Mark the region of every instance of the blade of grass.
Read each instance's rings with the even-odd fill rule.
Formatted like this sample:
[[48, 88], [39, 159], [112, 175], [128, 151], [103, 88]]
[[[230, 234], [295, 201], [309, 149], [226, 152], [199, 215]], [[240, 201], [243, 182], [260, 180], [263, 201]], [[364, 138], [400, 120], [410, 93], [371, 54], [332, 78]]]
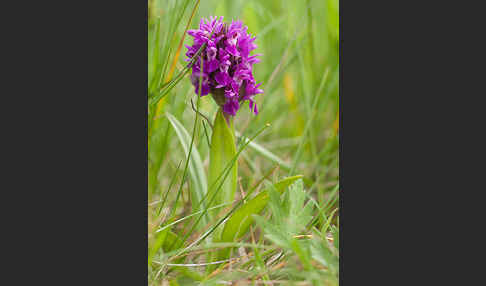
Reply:
[[[179, 44], [171, 66], [168, 74], [166, 80], [165, 78], [165, 83], [169, 83], [172, 77], [172, 75], [175, 69], [177, 62], [179, 58], [182, 46], [188, 29], [192, 21], [194, 15], [199, 5], [200, 1], [201, 0], [197, 0], [197, 1], [193, 9], [190, 17], [187, 23], [183, 34], [179, 42]], [[160, 113], [162, 100], [161, 100], [157, 103], [158, 107], [157, 105], [155, 116], [156, 116]]]
[[[156, 233], [161, 231], [174, 225], [190, 218], [194, 216], [203, 212], [205, 210], [201, 210], [186, 216], [173, 222], [163, 226], [155, 231]], [[229, 203], [225, 203], [214, 206], [210, 208], [207, 209], [209, 210], [217, 209], [219, 208], [233, 204], [233, 202], [227, 202]]]
[[314, 118], [316, 114], [316, 107], [319, 101], [320, 96], [319, 95], [321, 92], [323, 88], [330, 70], [327, 68], [323, 75], [323, 77], [320, 85], [315, 97], [314, 100], [311, 111], [311, 115], [306, 125], [300, 142], [295, 157], [289, 174], [292, 175], [294, 172], [297, 164], [300, 159], [301, 154], [303, 145], [306, 140], [306, 136], [312, 124]]
[[[157, 213], [157, 216], [159, 216], [161, 211], [163, 208], [165, 204], [169, 193], [171, 188], [172, 188], [173, 183], [174, 183], [177, 176], [178, 175], [174, 175], [171, 180], [168, 188], [161, 203]], [[176, 174], [178, 173], [180, 166], [182, 162], [182, 160], [180, 160], [176, 170]]]
[[170, 80], [175, 69], [176, 64], [179, 57], [182, 46], [188, 29], [191, 23], [197, 9], [199, 5], [200, 1], [201, 0], [197, 0], [197, 1], [193, 9], [190, 17], [187, 23], [186, 27], [179, 43], [177, 51], [172, 63], [171, 67], [168, 74], [166, 82], [170, 81]]
[[188, 169], [191, 176], [193, 188], [191, 188], [191, 194], [192, 202], [194, 206], [200, 205], [200, 203], [207, 192], [207, 181], [202, 161], [198, 151], [193, 145], [193, 141], [194, 136], [191, 138], [184, 127], [174, 116], [167, 112], [166, 115], [177, 135], [185, 153], [187, 157], [186, 166], [188, 166]]
[[[201, 56], [201, 71], [199, 79], [199, 90], [198, 88], [199, 93], [197, 98], [196, 109], [196, 114], [194, 122], [193, 130], [192, 134], [190, 151], [192, 151], [192, 147], [193, 145], [196, 132], [197, 125], [198, 125], [200, 101], [202, 88], [202, 81], [203, 69], [204, 65], [203, 64], [204, 60]], [[207, 209], [206, 205], [200, 197], [198, 197], [197, 200], [191, 199], [191, 203], [193, 211], [197, 210], [201, 207], [206, 211], [200, 216], [198, 221], [194, 224], [192, 230], [198, 226], [200, 219], [203, 219], [203, 224], [207, 224], [210, 218], [210, 214], [207, 213]], [[197, 170], [202, 173], [205, 178], [204, 169], [200, 163]], [[207, 194], [207, 188], [201, 196], [205, 198]], [[180, 193], [179, 191], [176, 199], [176, 204], [179, 197]], [[203, 188], [207, 185], [202, 184], [204, 185], [199, 186]], [[191, 152], [189, 152], [188, 159], [190, 158]], [[204, 181], [199, 183], [206, 183], [206, 178]], [[183, 240], [184, 241], [188, 238], [185, 236]], [[180, 189], [182, 187], [182, 183], [181, 185]], [[187, 161], [186, 166], [187, 168]], [[184, 178], [183, 181], [184, 183]]]
[[[285, 162], [276, 155], [268, 150], [266, 148], [255, 142], [251, 142], [250, 141], [249, 146], [250, 147], [256, 151], [261, 155], [273, 162], [278, 164], [279, 166], [288, 171], [292, 168], [291, 167], [288, 163]], [[235, 133], [237, 137], [238, 137], [246, 143], [248, 139], [237, 131]]]
[[[199, 192], [195, 191], [190, 193], [195, 195], [192, 198], [192, 204], [193, 210], [195, 210], [202, 205], [202, 208], [206, 210], [205, 205], [202, 201], [201, 197], [205, 196], [207, 193], [206, 184], [207, 182], [199, 155], [197, 155], [198, 161], [199, 161], [191, 173], [195, 177], [197, 171], [199, 175], [195, 182], [199, 187]], [[185, 180], [188, 164], [191, 157], [196, 130], [198, 124], [199, 114], [200, 113], [196, 112], [190, 146], [188, 152], [185, 148], [185, 152], [188, 153], [182, 181], [179, 188], [174, 205], [171, 212], [171, 217], [174, 215], [181, 192], [182, 186]], [[201, 56], [201, 73], [199, 81], [199, 92], [197, 100], [197, 110], [199, 110], [199, 106], [201, 90], [203, 69], [203, 59]], [[188, 136], [186, 130], [186, 136], [183, 135], [185, 130], [183, 126], [179, 123], [180, 126], [178, 135], [181, 137], [186, 137], [185, 140], [180, 140], [181, 142], [186, 141]], [[203, 222], [207, 222], [209, 219], [205, 211]], [[177, 119], [172, 116], [173, 122], [178, 123]], [[197, 228], [197, 223], [192, 226]], [[196, 154], [198, 154], [196, 149], [194, 148]], [[168, 118], [170, 118], [170, 114], [168, 114]], [[203, 216], [199, 217], [203, 219]], [[183, 143], [183, 147], [185, 146]], [[185, 237], [183, 241], [185, 241]]]

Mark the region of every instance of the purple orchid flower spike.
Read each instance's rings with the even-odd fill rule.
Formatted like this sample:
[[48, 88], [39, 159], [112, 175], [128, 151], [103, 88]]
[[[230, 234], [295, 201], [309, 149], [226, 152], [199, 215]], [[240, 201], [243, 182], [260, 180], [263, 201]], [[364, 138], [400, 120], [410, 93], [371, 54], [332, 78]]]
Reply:
[[[201, 58], [194, 63], [192, 71], [191, 81], [195, 88], [195, 93], [199, 95], [199, 81], [202, 76], [201, 89], [201, 97], [210, 93], [217, 103], [227, 115], [235, 116], [244, 101], [248, 101], [250, 110], [257, 114], [259, 113], [254, 99], [254, 95], [263, 93], [263, 90], [258, 87], [262, 84], [257, 84], [254, 78], [252, 69], [254, 64], [261, 62], [256, 57], [261, 54], [250, 55], [251, 51], [258, 47], [254, 42], [256, 38], [247, 33], [247, 27], [240, 21], [233, 21], [229, 24], [223, 22], [223, 17], [210, 17], [210, 20], [202, 18], [199, 25], [199, 29], [195, 30], [188, 30], [188, 34], [194, 38], [193, 46], [186, 46], [187, 50], [186, 54], [188, 62], [196, 54], [203, 44], [206, 44], [205, 50], [200, 55]], [[202, 58], [203, 66], [201, 70], [201, 59]]]

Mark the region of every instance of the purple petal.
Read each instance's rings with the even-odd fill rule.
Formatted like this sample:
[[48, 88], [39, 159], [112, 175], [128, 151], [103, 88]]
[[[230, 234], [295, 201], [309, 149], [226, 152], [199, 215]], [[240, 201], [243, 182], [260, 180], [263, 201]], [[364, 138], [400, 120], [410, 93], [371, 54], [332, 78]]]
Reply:
[[218, 71], [215, 76], [215, 81], [219, 84], [215, 86], [217, 87], [215, 88], [219, 88], [225, 86], [226, 86], [230, 83], [231, 79], [227, 73], [222, 72]]

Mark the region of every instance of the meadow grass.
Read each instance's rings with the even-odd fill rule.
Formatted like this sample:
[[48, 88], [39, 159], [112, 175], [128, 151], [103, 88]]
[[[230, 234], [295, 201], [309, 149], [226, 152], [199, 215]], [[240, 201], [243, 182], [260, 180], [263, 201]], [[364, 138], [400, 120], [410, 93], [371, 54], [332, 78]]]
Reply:
[[[149, 285], [310, 285], [338, 285], [339, 263], [339, 125], [337, 120], [339, 112], [339, 33], [337, 0], [315, 0], [303, 1], [283, 0], [213, 1], [201, 0], [149, 0], [148, 69], [149, 182], [148, 195], [148, 275]], [[224, 16], [225, 21], [240, 19], [257, 38], [258, 48], [252, 53], [262, 53], [261, 62], [254, 67], [254, 78], [261, 83], [265, 93], [254, 96], [259, 108], [259, 115], [252, 114], [246, 104], [234, 119], [237, 155], [223, 171], [214, 186], [207, 186], [212, 126], [218, 107], [210, 96], [198, 98], [189, 79], [184, 45], [192, 45], [192, 37], [185, 35], [186, 28], [195, 29], [201, 17]], [[238, 164], [238, 181], [235, 201], [215, 204], [208, 188], [220, 189], [233, 164]]]

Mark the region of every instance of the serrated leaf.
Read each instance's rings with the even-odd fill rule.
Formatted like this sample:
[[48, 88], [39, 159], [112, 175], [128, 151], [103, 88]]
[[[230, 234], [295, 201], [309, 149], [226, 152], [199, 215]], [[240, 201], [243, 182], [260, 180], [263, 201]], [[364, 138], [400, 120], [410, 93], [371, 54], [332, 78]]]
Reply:
[[286, 236], [285, 230], [282, 230], [279, 226], [267, 221], [261, 216], [254, 215], [253, 217], [257, 223], [261, 228], [265, 230], [265, 232], [264, 236], [271, 241], [280, 247], [291, 248], [290, 241], [288, 236]]
[[323, 240], [317, 239], [313, 239], [310, 248], [311, 254], [313, 259], [314, 259], [320, 263], [324, 266], [329, 267], [331, 271], [335, 272], [333, 273], [338, 273], [339, 265], [339, 258], [335, 255], [332, 252], [327, 246]]

